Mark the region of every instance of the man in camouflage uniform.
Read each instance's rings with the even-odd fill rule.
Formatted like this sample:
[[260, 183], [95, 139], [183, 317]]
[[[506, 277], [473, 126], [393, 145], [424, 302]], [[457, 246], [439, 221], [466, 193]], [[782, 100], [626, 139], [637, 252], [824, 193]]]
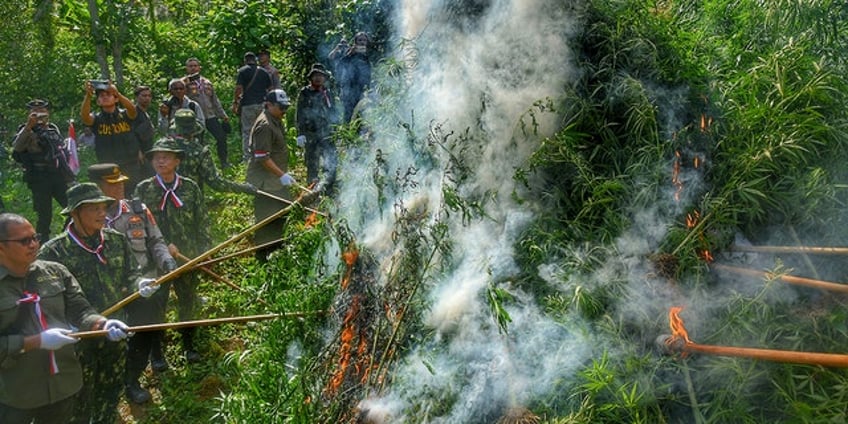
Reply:
[[[172, 257], [181, 254], [193, 258], [208, 250], [211, 246], [211, 237], [208, 231], [209, 224], [202, 192], [194, 181], [177, 173], [177, 170], [185, 156], [184, 152], [172, 138], [163, 138], [158, 140], [147, 154], [156, 173], [154, 177], [142, 181], [135, 190], [134, 197], [151, 206], [151, 211], [155, 218], [169, 247]], [[198, 281], [197, 273], [187, 273], [171, 281], [178, 298], [178, 316], [181, 321], [195, 319], [197, 299], [196, 288]], [[184, 352], [188, 361], [193, 362], [200, 360], [200, 356], [195, 349], [193, 344], [195, 328], [180, 329]]]
[[202, 190], [205, 183], [215, 191], [252, 194], [256, 194], [256, 188], [248, 183], [242, 184], [224, 179], [220, 174], [213, 160], [212, 154], [208, 146], [202, 143], [197, 136], [205, 130], [197, 124], [194, 112], [190, 109], [184, 108], [176, 111], [174, 115], [174, 123], [170, 129], [170, 135], [177, 143], [180, 149], [184, 151], [184, 156], [179, 165], [180, 174], [195, 181]]
[[69, 183], [75, 179], [63, 154], [64, 143], [59, 128], [54, 124], [49, 122], [49, 103], [43, 100], [37, 99], [26, 103], [30, 112], [26, 124], [22, 125], [14, 138], [13, 158], [24, 167], [24, 180], [31, 191], [33, 207], [37, 215], [36, 229], [41, 238], [41, 242], [46, 241], [49, 237], [53, 214], [52, 200], [54, 199], [63, 207], [67, 206], [66, 191]]
[[[104, 194], [117, 200], [107, 209], [106, 226], [125, 235], [129, 241], [131, 249], [140, 267], [141, 272], [145, 277], [154, 278], [172, 271], [177, 268], [177, 264], [170, 254], [167, 246], [153, 216], [145, 204], [138, 199], [130, 201], [124, 199], [124, 182], [128, 180], [116, 164], [107, 163], [91, 165], [88, 169], [89, 179], [97, 184]], [[152, 369], [156, 372], [164, 372], [168, 367], [162, 348], [163, 331], [139, 332], [128, 341], [125, 383], [127, 398], [134, 403], [145, 403], [151, 399], [150, 393], [139, 385], [139, 379], [150, 359]], [[164, 323], [170, 283], [164, 283], [165, 290], [161, 290], [147, 299], [139, 299], [127, 305], [128, 324], [133, 326]]]
[[116, 320], [109, 320], [98, 314], [86, 299], [76, 279], [63, 265], [37, 259], [39, 241], [33, 226], [22, 216], [11, 213], [2, 213], [0, 219], [0, 324], [0, 388], [0, 422], [7, 424], [64, 424], [69, 421], [74, 407], [75, 395], [83, 385], [82, 371], [72, 345], [80, 340], [69, 336], [72, 326], [84, 330], [108, 329], [110, 341], [126, 338], [126, 325]]
[[[78, 278], [81, 286], [92, 306], [100, 310], [106, 309], [136, 290], [150, 285], [152, 280], [141, 278], [137, 262], [124, 235], [113, 230], [105, 228], [107, 206], [116, 201], [112, 198], [105, 196], [95, 184], [84, 183], [71, 187], [67, 192], [69, 204], [61, 213], [72, 218], [65, 231], [49, 241], [39, 251], [39, 259], [61, 262]], [[102, 339], [88, 339], [81, 342], [77, 350], [83, 369], [84, 384], [79, 394], [72, 423], [114, 423], [118, 416], [117, 406], [123, 383], [123, 368], [125, 364], [126, 345], [107, 343]], [[126, 313], [121, 309], [114, 315], [125, 322]]]

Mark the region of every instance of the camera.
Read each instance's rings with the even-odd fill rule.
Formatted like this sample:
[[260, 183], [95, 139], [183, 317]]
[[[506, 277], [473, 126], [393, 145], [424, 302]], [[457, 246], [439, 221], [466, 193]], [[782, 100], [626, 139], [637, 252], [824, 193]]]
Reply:
[[90, 82], [95, 91], [108, 90], [108, 89], [110, 85], [108, 80], [91, 80], [88, 82]]

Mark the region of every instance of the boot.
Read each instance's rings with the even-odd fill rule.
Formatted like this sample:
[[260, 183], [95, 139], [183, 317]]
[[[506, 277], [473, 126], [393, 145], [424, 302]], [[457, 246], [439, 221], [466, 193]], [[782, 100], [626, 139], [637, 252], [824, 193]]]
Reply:
[[127, 370], [127, 373], [125, 377], [125, 390], [127, 399], [131, 402], [137, 404], [142, 404], [151, 400], [151, 396], [150, 392], [140, 386], [139, 379], [141, 372], [140, 370]]
[[155, 334], [152, 341], [151, 346], [150, 361], [152, 370], [156, 373], [161, 373], [166, 371], [169, 369], [169, 365], [166, 360], [164, 354], [162, 344], [162, 334]]
[[181, 330], [182, 339], [182, 343], [185, 356], [187, 362], [191, 363], [195, 363], [201, 361], [201, 356], [194, 348], [193, 340], [194, 336], [195, 328], [186, 328]]
[[150, 401], [152, 397], [149, 391], [141, 387], [139, 382], [135, 381], [127, 384], [125, 388], [127, 397], [130, 402], [137, 404], [142, 404]]

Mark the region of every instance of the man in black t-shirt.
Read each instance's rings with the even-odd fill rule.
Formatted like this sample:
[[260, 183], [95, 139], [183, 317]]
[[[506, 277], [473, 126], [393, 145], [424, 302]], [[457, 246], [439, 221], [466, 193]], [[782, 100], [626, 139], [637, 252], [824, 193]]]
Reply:
[[257, 56], [251, 52], [247, 52], [244, 56], [245, 65], [238, 69], [232, 107], [233, 113], [240, 116], [241, 133], [242, 137], [243, 158], [247, 160], [250, 156], [248, 144], [251, 129], [255, 120], [263, 110], [265, 95], [273, 86], [272, 77], [261, 67], [257, 66]]
[[[144, 154], [138, 140], [133, 132], [133, 122], [138, 114], [136, 108], [131, 100], [119, 92], [116, 86], [110, 82], [98, 81], [96, 87], [92, 81], [86, 81], [85, 88], [85, 95], [80, 112], [82, 121], [85, 125], [92, 126], [95, 137], [95, 152], [98, 163], [116, 163], [130, 179], [125, 185], [125, 192], [127, 196], [131, 195], [137, 183], [143, 178], [142, 165], [144, 161]], [[91, 97], [96, 95], [96, 101], [101, 111], [95, 114], [91, 110]]]

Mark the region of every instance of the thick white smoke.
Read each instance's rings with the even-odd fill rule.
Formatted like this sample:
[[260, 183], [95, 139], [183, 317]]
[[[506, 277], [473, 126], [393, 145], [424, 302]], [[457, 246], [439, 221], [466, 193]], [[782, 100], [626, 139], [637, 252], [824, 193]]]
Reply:
[[[426, 140], [431, 122], [457, 134], [467, 131], [477, 160], [463, 164], [471, 168], [471, 176], [457, 188], [463, 195], [488, 193], [484, 219], [464, 223], [456, 212], [447, 223], [453, 238], [455, 267], [437, 279], [430, 294], [431, 306], [425, 321], [437, 336], [402, 359], [390, 385], [382, 397], [369, 399], [361, 405], [373, 422], [484, 422], [553, 389], [556, 376], [571, 371], [586, 359], [585, 341], [543, 316], [534, 303], [506, 283], [501, 283], [519, 297], [510, 310], [509, 336], [500, 333], [483, 295], [493, 281], [506, 282], [516, 273], [512, 246], [532, 217], [533, 204], [517, 204], [510, 194], [521, 189], [512, 178], [515, 168], [523, 166], [542, 138], [553, 134], [559, 124], [553, 114], [537, 116], [538, 134], [528, 136], [519, 129], [522, 117], [540, 100], [558, 96], [576, 75], [568, 42], [578, 29], [576, 19], [561, 0], [501, 0], [460, 2], [405, 0], [397, 6], [401, 38], [413, 39], [418, 55], [410, 72], [411, 90], [396, 115], [414, 121], [410, 128], [414, 139]], [[358, 238], [385, 266], [399, 253], [392, 239], [394, 214], [391, 205], [402, 204], [435, 220], [440, 204], [446, 157], [436, 157], [436, 163], [422, 164], [416, 152], [424, 148], [404, 142], [401, 132], [376, 131], [370, 145], [341, 167], [347, 181], [370, 181], [374, 171], [373, 158], [379, 154], [390, 179], [415, 167], [417, 186], [399, 193], [387, 192], [383, 201], [372, 184], [343, 184], [340, 213], [353, 226]], [[438, 398], [450, 394], [450, 402]]]

